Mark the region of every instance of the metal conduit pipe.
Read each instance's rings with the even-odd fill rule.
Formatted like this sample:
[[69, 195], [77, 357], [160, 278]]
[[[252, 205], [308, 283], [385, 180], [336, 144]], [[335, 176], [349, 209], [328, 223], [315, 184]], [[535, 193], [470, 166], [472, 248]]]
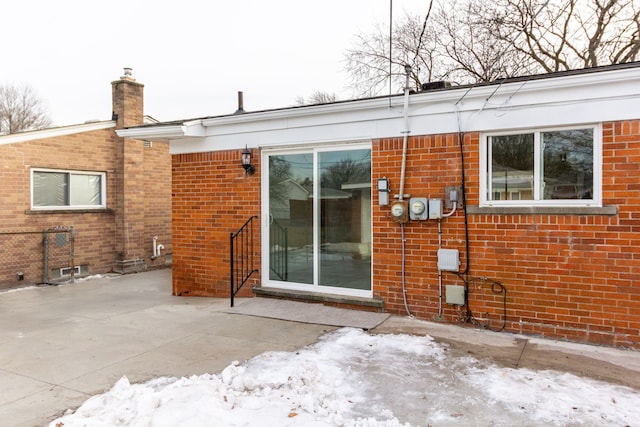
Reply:
[[404, 117], [403, 142], [403, 144], [400, 184], [399, 195], [399, 200], [403, 200], [404, 196], [405, 177], [406, 173], [406, 168], [408, 145], [408, 136], [409, 132], [408, 121], [409, 92], [410, 92], [409, 83], [411, 70], [411, 66], [407, 64], [405, 65], [406, 81], [404, 91], [404, 110], [403, 108]]
[[[411, 69], [411, 65], [405, 64], [406, 81], [404, 91], [404, 108], [403, 112], [404, 116], [403, 143], [401, 170], [400, 187], [398, 196], [400, 201], [404, 199], [404, 191], [406, 168], [408, 145], [408, 136], [409, 132], [408, 119], [409, 93], [409, 81]], [[406, 260], [405, 251], [405, 241], [404, 224], [401, 223], [401, 246], [402, 250], [401, 271], [401, 276], [403, 299], [406, 312], [409, 317], [413, 317], [408, 306], [406, 294], [406, 281], [405, 264]]]
[[[443, 318], [443, 272], [438, 267], [438, 297], [439, 301], [438, 308], [438, 318]], [[438, 250], [442, 249], [442, 220], [438, 218]]]

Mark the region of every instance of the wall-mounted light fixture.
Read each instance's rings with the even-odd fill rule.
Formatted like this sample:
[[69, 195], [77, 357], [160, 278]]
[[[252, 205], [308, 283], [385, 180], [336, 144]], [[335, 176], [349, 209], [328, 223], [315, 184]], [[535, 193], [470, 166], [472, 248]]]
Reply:
[[251, 152], [249, 151], [247, 146], [246, 145], [244, 150], [243, 148], [242, 155], [242, 165], [245, 170], [246, 175], [253, 175], [255, 171], [255, 168], [253, 164], [252, 166], [251, 159]]

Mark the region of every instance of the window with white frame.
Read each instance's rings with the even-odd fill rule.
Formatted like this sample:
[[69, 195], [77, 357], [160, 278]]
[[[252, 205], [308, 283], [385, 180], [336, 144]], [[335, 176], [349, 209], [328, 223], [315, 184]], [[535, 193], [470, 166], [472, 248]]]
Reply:
[[104, 172], [69, 171], [45, 169], [33, 169], [31, 178], [32, 184], [32, 209], [97, 209], [106, 207], [106, 176]]
[[486, 205], [578, 205], [587, 206], [598, 205], [601, 199], [600, 188], [601, 167], [600, 169], [601, 143], [599, 127], [594, 125], [578, 127], [489, 134], [484, 135], [482, 156], [484, 165], [481, 179], [482, 203]]

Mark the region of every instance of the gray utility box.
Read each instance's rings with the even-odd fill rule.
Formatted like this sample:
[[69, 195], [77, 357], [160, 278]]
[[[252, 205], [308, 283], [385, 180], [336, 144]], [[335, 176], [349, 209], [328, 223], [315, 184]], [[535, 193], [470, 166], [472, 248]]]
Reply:
[[460, 262], [459, 257], [459, 251], [456, 249], [444, 249], [440, 248], [437, 253], [438, 257], [438, 269], [442, 271], [451, 271], [455, 272], [459, 271]]
[[464, 286], [454, 285], [446, 285], [446, 303], [450, 305], [457, 305], [461, 306], [465, 305], [465, 290]]

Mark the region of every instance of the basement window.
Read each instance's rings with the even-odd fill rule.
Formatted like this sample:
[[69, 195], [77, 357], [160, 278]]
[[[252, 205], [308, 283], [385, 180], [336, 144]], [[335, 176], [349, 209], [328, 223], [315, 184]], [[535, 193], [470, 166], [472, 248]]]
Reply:
[[106, 208], [106, 174], [102, 172], [71, 171], [44, 169], [32, 169], [31, 179], [32, 197], [32, 209], [55, 209], [101, 209]]
[[486, 206], [601, 206], [601, 132], [599, 126], [591, 125], [578, 127], [520, 131], [516, 132], [488, 134], [482, 136], [481, 160], [483, 165], [481, 176], [481, 205]]

